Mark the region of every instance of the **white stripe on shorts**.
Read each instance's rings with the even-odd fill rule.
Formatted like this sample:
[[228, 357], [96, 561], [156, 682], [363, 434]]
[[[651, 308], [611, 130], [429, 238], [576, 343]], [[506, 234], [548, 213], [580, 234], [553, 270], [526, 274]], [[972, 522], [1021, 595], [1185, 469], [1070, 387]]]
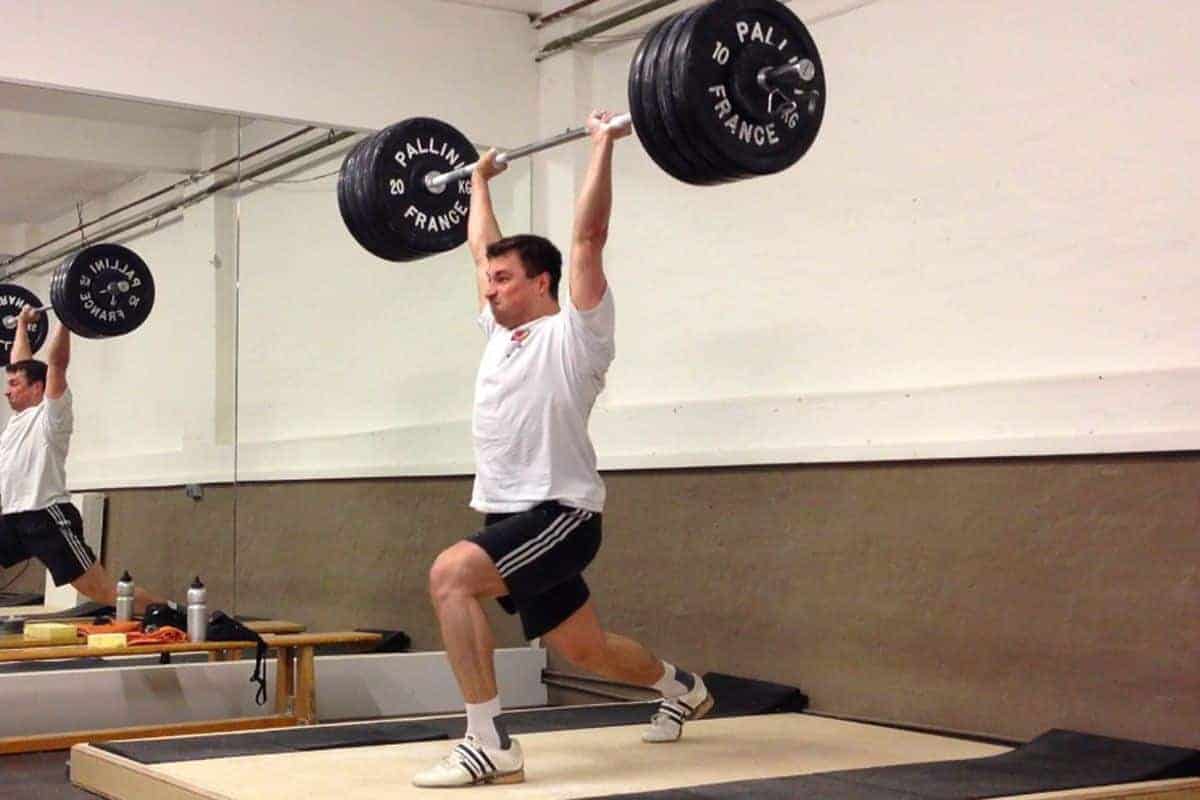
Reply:
[[66, 516], [63, 511], [55, 506], [49, 506], [45, 509], [55, 521], [61, 533], [80, 564], [85, 570], [91, 567], [94, 562], [88, 555], [79, 539], [74, 533], [70, 521]]
[[580, 509], [575, 509], [559, 515], [551, 524], [535, 537], [501, 558], [496, 565], [501, 576], [506, 577], [539, 557], [559, 543], [576, 528], [592, 516], [592, 512]]

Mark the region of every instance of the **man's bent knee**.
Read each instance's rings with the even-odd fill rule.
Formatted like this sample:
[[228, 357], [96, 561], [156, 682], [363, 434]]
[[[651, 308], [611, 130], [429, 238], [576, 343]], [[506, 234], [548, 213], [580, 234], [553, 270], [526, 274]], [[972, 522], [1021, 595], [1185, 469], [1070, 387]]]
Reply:
[[605, 649], [603, 640], [598, 641], [591, 637], [584, 638], [566, 638], [554, 641], [552, 647], [558, 654], [572, 664], [591, 672], [600, 672], [605, 662]]
[[439, 553], [430, 570], [429, 579], [430, 594], [435, 603], [457, 594], [476, 596], [495, 596], [505, 593], [502, 580], [487, 554], [479, 546], [469, 542], [460, 542]]

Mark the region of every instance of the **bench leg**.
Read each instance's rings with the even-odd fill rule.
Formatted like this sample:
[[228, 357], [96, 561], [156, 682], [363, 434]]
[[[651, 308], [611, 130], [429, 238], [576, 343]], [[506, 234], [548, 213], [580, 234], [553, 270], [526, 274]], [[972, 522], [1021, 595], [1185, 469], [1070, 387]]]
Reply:
[[309, 645], [297, 647], [296, 664], [295, 703], [294, 712], [299, 724], [314, 724], [317, 720], [317, 715], [315, 695], [315, 646]]
[[294, 713], [295, 678], [294, 659], [295, 653], [292, 647], [279, 647], [276, 652], [276, 669], [275, 710], [277, 714], [289, 714]]

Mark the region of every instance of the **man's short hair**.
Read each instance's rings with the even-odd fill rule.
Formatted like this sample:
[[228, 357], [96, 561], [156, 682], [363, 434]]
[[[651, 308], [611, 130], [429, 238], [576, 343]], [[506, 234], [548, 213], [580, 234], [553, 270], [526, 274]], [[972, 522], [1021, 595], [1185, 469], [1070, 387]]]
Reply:
[[557, 247], [546, 238], [529, 233], [501, 238], [487, 247], [486, 254], [489, 260], [515, 251], [524, 266], [526, 278], [532, 279], [543, 273], [550, 274], [549, 293], [554, 300], [558, 300], [558, 290], [562, 269], [562, 256]]
[[9, 363], [6, 367], [6, 373], [11, 374], [23, 373], [29, 385], [40, 381], [44, 386], [47, 379], [47, 364], [41, 361], [34, 359], [27, 359]]

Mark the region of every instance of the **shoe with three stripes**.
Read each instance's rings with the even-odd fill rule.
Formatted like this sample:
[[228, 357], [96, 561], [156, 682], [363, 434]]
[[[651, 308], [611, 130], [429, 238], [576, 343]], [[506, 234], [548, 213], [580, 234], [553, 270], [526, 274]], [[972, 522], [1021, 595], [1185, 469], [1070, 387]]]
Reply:
[[524, 782], [523, 756], [519, 743], [515, 740], [509, 739], [509, 747], [502, 749], [486, 747], [469, 733], [446, 757], [433, 766], [416, 774], [411, 782], [418, 787], [456, 787], [480, 784], [501, 784]]
[[655, 743], [673, 742], [681, 738], [683, 722], [701, 718], [709, 712], [714, 704], [714, 700], [699, 676], [695, 676], [695, 684], [691, 690], [681, 696], [666, 698], [660, 703], [656, 712], [652, 715], [649, 726], [641, 737], [644, 742]]

